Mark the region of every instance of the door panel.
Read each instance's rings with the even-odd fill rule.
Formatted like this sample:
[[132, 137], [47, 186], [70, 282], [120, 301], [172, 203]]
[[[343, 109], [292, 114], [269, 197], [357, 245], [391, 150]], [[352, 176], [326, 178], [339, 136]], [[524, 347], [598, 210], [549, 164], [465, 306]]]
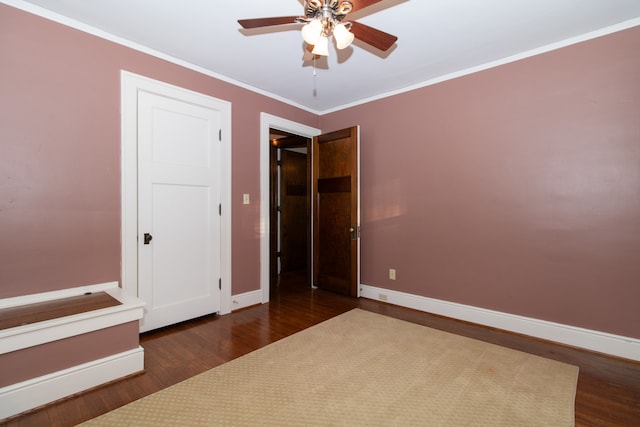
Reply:
[[313, 149], [314, 175], [313, 183], [314, 215], [314, 284], [320, 288], [357, 297], [359, 278], [359, 138], [358, 126], [319, 136], [314, 138]]
[[199, 186], [169, 185], [156, 183], [152, 185], [153, 238], [150, 249], [153, 255], [152, 271], [153, 289], [151, 296], [151, 304], [154, 309], [164, 308], [208, 295], [211, 268], [207, 259], [211, 254], [210, 241], [207, 231], [210, 225], [210, 204], [208, 188]]
[[307, 269], [307, 246], [308, 218], [307, 207], [308, 203], [307, 184], [307, 155], [303, 153], [281, 149], [281, 226], [280, 245], [281, 273]]
[[[218, 285], [220, 274], [220, 219], [218, 208], [221, 199], [220, 174], [221, 149], [217, 134], [220, 127], [220, 112], [190, 103], [140, 91], [138, 102], [138, 198], [139, 220], [138, 227], [139, 297], [147, 304], [140, 331], [149, 330], [219, 311], [220, 307], [220, 291]], [[146, 232], [153, 237], [146, 245], [142, 236]]]

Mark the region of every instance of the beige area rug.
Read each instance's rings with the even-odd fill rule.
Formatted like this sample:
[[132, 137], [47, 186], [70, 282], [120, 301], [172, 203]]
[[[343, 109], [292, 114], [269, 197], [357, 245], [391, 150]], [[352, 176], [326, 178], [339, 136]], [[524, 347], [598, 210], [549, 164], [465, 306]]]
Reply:
[[574, 403], [578, 372], [577, 367], [361, 310], [355, 309], [234, 360], [87, 422], [87, 426], [206, 426], [210, 425], [249, 426], [376, 426], [574, 426]]

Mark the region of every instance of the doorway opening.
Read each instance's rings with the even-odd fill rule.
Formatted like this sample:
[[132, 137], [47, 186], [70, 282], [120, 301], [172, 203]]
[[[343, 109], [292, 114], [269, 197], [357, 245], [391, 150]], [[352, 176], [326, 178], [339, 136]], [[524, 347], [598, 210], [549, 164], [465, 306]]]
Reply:
[[269, 128], [269, 192], [270, 226], [269, 287], [270, 299], [276, 295], [277, 291], [285, 288], [289, 290], [311, 288], [311, 196], [311, 138], [273, 128]]
[[[122, 130], [121, 149], [122, 164], [121, 173], [121, 204], [122, 212], [121, 265], [122, 289], [126, 294], [146, 299], [145, 320], [141, 325], [141, 331], [159, 327], [217, 311], [221, 314], [231, 313], [231, 182], [231, 103], [122, 70], [121, 75]], [[150, 135], [164, 136], [160, 155], [173, 170], [182, 167], [180, 177], [191, 172], [205, 170], [210, 165], [218, 165], [215, 173], [218, 183], [198, 184], [191, 187], [174, 185], [156, 186], [154, 191], [163, 191], [162, 204], [148, 204], [150, 192], [141, 187], [141, 158], [150, 164], [151, 155], [140, 156], [139, 149], [149, 150]], [[202, 230], [195, 228], [208, 221], [201, 212], [217, 210], [216, 203], [226, 207], [219, 218], [220, 224], [210, 228], [219, 230], [214, 243], [206, 243], [212, 247], [212, 255], [194, 267], [192, 258], [183, 264], [177, 263], [175, 257], [166, 255], [179, 244], [185, 245], [184, 230], [176, 227], [187, 224], [195, 235], [202, 236]], [[186, 134], [206, 140], [204, 128], [221, 129], [215, 162], [209, 154], [180, 150], [178, 158], [168, 151], [176, 148], [167, 135]], [[199, 279], [210, 273], [215, 285], [192, 286], [189, 293], [181, 287], [178, 297], [173, 298], [174, 287], [159, 285], [148, 278], [155, 276], [166, 280], [169, 274], [156, 274], [153, 265], [173, 268], [171, 274], [180, 274], [183, 278], [190, 274], [199, 274]], [[141, 262], [141, 251], [155, 255], [167, 257], [171, 262]], [[191, 208], [173, 215], [171, 209], [182, 204], [183, 199], [189, 199]], [[151, 228], [141, 228], [141, 220], [148, 221], [142, 225], [149, 226], [148, 216], [152, 217], [153, 237], [151, 231], [145, 240], [140, 233], [148, 232]], [[201, 194], [207, 190], [207, 185], [219, 189], [215, 197]], [[148, 312], [156, 307], [159, 320], [152, 322]], [[207, 147], [215, 145], [207, 141], [201, 144], [192, 143], [189, 147]], [[198, 216], [199, 222], [180, 216], [186, 213]], [[141, 297], [150, 290], [154, 293], [154, 301]], [[150, 207], [161, 210], [161, 215], [149, 215]], [[163, 303], [159, 303], [157, 288], [162, 288]], [[151, 108], [160, 102], [164, 108]], [[160, 227], [165, 238], [157, 236]], [[207, 300], [213, 295], [218, 303]], [[174, 239], [170, 245], [168, 236]], [[161, 119], [153, 114], [162, 114]], [[173, 194], [180, 189], [180, 195]], [[209, 284], [210, 280], [200, 280]]]
[[270, 178], [271, 174], [270, 165], [270, 153], [271, 129], [287, 132], [291, 134], [311, 139], [315, 136], [320, 134], [320, 130], [303, 124], [262, 112], [260, 116], [260, 227], [260, 282], [261, 302], [265, 303], [270, 300], [271, 264], [271, 219], [272, 215], [270, 207]]

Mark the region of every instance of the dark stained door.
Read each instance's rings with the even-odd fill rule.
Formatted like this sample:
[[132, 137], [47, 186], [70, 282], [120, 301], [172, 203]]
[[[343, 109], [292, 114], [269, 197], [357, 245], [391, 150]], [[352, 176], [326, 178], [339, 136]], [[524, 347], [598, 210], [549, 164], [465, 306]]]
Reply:
[[307, 241], [307, 237], [309, 222], [307, 181], [308, 183], [307, 164], [307, 154], [283, 148], [281, 155], [281, 216], [280, 239], [280, 258], [281, 264], [280, 269], [281, 273], [303, 270], [307, 270]]
[[356, 296], [359, 278], [359, 167], [359, 131], [358, 126], [315, 137], [313, 143], [313, 190], [314, 212], [313, 218], [314, 252], [314, 286], [346, 295]]

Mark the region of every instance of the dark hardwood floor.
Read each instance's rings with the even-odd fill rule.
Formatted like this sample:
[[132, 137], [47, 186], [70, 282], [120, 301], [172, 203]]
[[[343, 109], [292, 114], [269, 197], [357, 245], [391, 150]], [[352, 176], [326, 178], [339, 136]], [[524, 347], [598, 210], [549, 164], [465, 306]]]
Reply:
[[141, 344], [145, 350], [145, 372], [77, 395], [5, 421], [4, 426], [70, 426], [99, 415], [171, 385], [356, 307], [420, 324], [577, 365], [580, 369], [576, 399], [576, 426], [640, 426], [640, 363], [633, 362], [584, 351], [493, 329], [402, 308], [371, 300], [349, 298], [318, 290], [308, 289], [295, 280], [283, 280], [278, 292], [274, 294], [270, 303], [241, 310], [225, 316], [208, 316], [141, 335]]

